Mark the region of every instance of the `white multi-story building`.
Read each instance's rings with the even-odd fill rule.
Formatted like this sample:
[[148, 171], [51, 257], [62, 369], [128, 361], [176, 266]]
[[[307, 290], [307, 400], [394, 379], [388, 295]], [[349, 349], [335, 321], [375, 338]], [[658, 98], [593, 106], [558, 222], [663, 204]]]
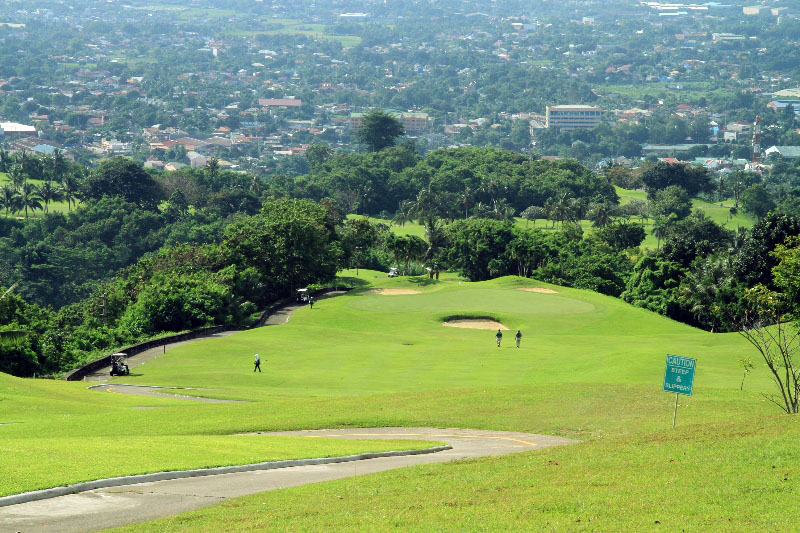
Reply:
[[563, 130], [571, 130], [583, 128], [593, 128], [599, 124], [602, 120], [603, 111], [601, 108], [587, 105], [556, 105], [556, 106], [546, 106], [546, 128], [559, 128]]

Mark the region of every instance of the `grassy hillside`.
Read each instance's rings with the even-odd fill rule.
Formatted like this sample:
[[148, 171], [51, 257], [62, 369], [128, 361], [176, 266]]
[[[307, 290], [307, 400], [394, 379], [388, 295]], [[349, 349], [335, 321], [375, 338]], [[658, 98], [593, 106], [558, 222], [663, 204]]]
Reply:
[[[3, 451], [3, 459], [0, 463], [0, 496], [101, 478], [170, 470], [180, 470], [289, 459], [335, 456], [374, 451], [402, 450], [430, 446], [419, 442], [343, 441], [286, 437], [258, 438], [231, 436], [243, 427], [240, 421], [247, 418], [245, 404], [203, 404], [180, 400], [127, 396], [86, 390], [87, 383], [21, 379], [0, 373], [0, 447]], [[251, 429], [262, 427], [257, 422]]]
[[[557, 434], [586, 441], [571, 447], [436, 466], [428, 466], [253, 496], [148, 525], [151, 530], [221, 530], [234, 519], [241, 531], [261, 528], [383, 530], [398, 527], [421, 530], [533, 529], [572, 530], [647, 530], [659, 523], [668, 530], [761, 530], [787, 526], [795, 521], [800, 428], [759, 394], [770, 389], [769, 376], [760, 363], [739, 391], [741, 376], [736, 361], [753, 350], [738, 335], [706, 333], [591, 292], [546, 285], [512, 277], [472, 284], [450, 276], [436, 283], [422, 278], [386, 279], [383, 273], [360, 270], [360, 281], [382, 288], [416, 290], [418, 294], [386, 295], [368, 293], [368, 287], [298, 310], [287, 324], [181, 346], [114, 381], [205, 389], [179, 391], [183, 394], [242, 400], [248, 403], [203, 404], [84, 391], [85, 384], [2, 379], [3, 422], [24, 422], [0, 427], [0, 443], [12, 459], [1, 464], [0, 478], [6, 493], [73, 478], [85, 470], [60, 467], [65, 457], [103, 476], [130, 468], [129, 461], [112, 462], [107, 449], [120, 449], [151, 467], [174, 464], [186, 457], [206, 465], [252, 460], [227, 434], [247, 431], [354, 426], [422, 426], [479, 428]], [[698, 358], [694, 396], [680, 398], [677, 429], [670, 428], [675, 396], [661, 391], [666, 353]], [[510, 328], [500, 349], [494, 345], [494, 331], [443, 327], [442, 321], [454, 316], [492, 317]], [[309, 454], [300, 441], [283, 444], [284, 456]], [[261, 353], [264, 374], [252, 374], [252, 354]], [[514, 330], [523, 330], [522, 348], [513, 347]], [[536, 286], [556, 293], [521, 291]], [[265, 443], [264, 456], [276, 452]]]
[[[221, 340], [187, 345], [149, 363], [137, 382], [217, 387], [197, 394], [262, 401], [270, 410], [259, 419], [265, 428], [336, 426], [421, 425], [527, 431], [565, 435], [586, 441], [571, 447], [445, 465], [421, 467], [243, 498], [129, 530], [217, 530], [234, 520], [240, 530], [277, 529], [416, 530], [483, 530], [491, 523], [491, 529], [641, 531], [661, 526], [671, 531], [764, 530], [790, 526], [799, 517], [792, 500], [800, 488], [797, 482], [800, 431], [794, 418], [783, 416], [759, 394], [770, 389], [769, 378], [760, 363], [741, 391], [737, 357], [751, 351], [738, 335], [705, 333], [599, 295], [510, 278], [469, 285], [454, 278], [430, 284], [418, 278], [387, 280], [384, 274], [361, 270], [361, 279], [386, 288], [420, 290], [420, 294], [382, 295], [354, 292], [298, 311], [286, 326], [251, 331]], [[674, 395], [660, 392], [667, 352], [698, 358], [694, 396], [680, 398], [677, 428], [671, 429]], [[494, 331], [444, 328], [441, 320], [452, 315], [491, 316], [511, 328], [501, 349], [493, 344]], [[247, 374], [250, 353], [257, 349], [266, 360], [264, 381]], [[519, 350], [510, 342], [514, 329], [521, 328], [525, 337]], [[550, 288], [556, 295], [519, 291], [522, 286]]]

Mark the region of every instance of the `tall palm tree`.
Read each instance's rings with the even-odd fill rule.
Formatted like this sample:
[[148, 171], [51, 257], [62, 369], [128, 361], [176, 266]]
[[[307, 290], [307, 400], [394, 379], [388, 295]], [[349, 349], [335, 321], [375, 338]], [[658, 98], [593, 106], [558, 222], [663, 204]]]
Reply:
[[440, 218], [433, 216], [428, 216], [424, 221], [425, 236], [428, 245], [424, 259], [426, 267], [430, 269], [430, 277], [438, 279], [441, 266], [440, 261], [441, 251], [447, 246], [445, 226], [443, 222]]
[[76, 203], [79, 190], [79, 184], [77, 178], [71, 174], [65, 174], [61, 182], [60, 191], [64, 198], [68, 204], [68, 211], [71, 211], [71, 207], [72, 203]]
[[715, 315], [719, 301], [719, 291], [724, 288], [730, 286], [734, 278], [732, 271], [732, 257], [728, 255], [720, 255], [707, 258], [694, 270], [687, 273], [686, 277], [682, 280], [678, 293], [678, 297], [690, 310], [698, 321], [706, 325], [710, 325], [712, 333], [717, 321]]
[[30, 208], [33, 213], [37, 209], [42, 209], [42, 199], [39, 193], [39, 188], [32, 183], [26, 181], [22, 186], [19, 192], [22, 206], [25, 210], [25, 218], [28, 218], [28, 209]]
[[459, 199], [464, 208], [464, 214], [465, 220], [468, 216], [469, 206], [473, 199], [474, 194], [471, 188], [467, 185], [465, 187], [463, 192], [459, 194]]
[[19, 164], [15, 164], [10, 167], [8, 174], [8, 176], [14, 189], [18, 192], [27, 179]]
[[665, 238], [668, 232], [670, 221], [665, 217], [658, 217], [654, 219], [652, 234], [656, 236], [657, 240], [657, 250], [660, 249], [660, 241]]
[[6, 217], [9, 217], [9, 211], [13, 214], [20, 208], [20, 197], [18, 192], [10, 185], [4, 185], [0, 190], [0, 204], [5, 210]]
[[506, 199], [502, 198], [493, 200], [491, 209], [492, 217], [497, 220], [507, 220], [513, 218], [516, 211]]
[[13, 161], [12, 157], [6, 149], [0, 149], [0, 172], [7, 173], [12, 165]]
[[551, 217], [554, 221], [561, 222], [563, 228], [564, 222], [572, 220], [575, 216], [572, 203], [570, 202], [569, 193], [565, 193], [555, 201], [552, 206], [552, 213]]
[[414, 206], [413, 202], [407, 200], [403, 200], [398, 204], [398, 209], [392, 222], [401, 226], [402, 227], [404, 226], [405, 222], [409, 221], [412, 217], [413, 210]]
[[31, 156], [27, 150], [21, 150], [15, 154], [16, 156], [17, 162], [22, 172], [26, 177], [28, 179], [34, 179], [38, 178], [37, 174], [33, 168], [36, 163], [34, 160], [35, 158]]
[[62, 152], [58, 149], [55, 149], [52, 155], [51, 160], [51, 176], [54, 181], [60, 182], [60, 177], [64, 168], [65, 163], [65, 159]]
[[44, 202], [44, 212], [48, 214], [48, 207], [50, 202], [62, 199], [62, 197], [60, 189], [54, 185], [52, 181], [48, 180], [39, 187], [38, 191], [42, 201]]
[[612, 212], [611, 206], [607, 203], [603, 202], [603, 203], [594, 204], [590, 210], [588, 215], [592, 223], [593, 227], [602, 228], [608, 226], [612, 220], [611, 216]]
[[417, 196], [413, 211], [415, 216], [420, 219], [424, 219], [424, 218], [435, 214], [437, 199], [430, 183], [428, 185], [420, 190]]
[[205, 171], [212, 180], [216, 179], [220, 169], [219, 160], [217, 157], [212, 157], [207, 160], [205, 167]]

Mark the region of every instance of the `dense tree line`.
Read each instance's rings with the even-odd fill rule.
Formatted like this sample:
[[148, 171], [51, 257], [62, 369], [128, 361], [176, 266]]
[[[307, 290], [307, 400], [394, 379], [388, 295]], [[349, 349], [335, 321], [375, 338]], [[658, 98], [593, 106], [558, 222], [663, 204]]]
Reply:
[[[308, 151], [309, 174], [292, 179], [282, 175], [266, 181], [220, 170], [213, 159], [205, 169], [166, 174], [146, 172], [129, 160], [110, 158], [79, 181], [82, 204], [71, 212], [24, 220], [0, 218], [0, 245], [11, 252], [0, 258], [1, 283], [17, 287], [0, 301], [0, 330], [29, 332], [0, 345], [0, 370], [22, 375], [62, 372], [107, 349], [163, 333], [216, 324], [248, 324], [263, 307], [303, 286], [330, 281], [340, 267], [399, 269], [405, 274], [437, 276], [443, 270], [454, 270], [473, 282], [511, 274], [600, 292], [709, 330], [733, 330], [748, 305], [747, 291], [759, 285], [797, 299], [784, 280], [792, 279], [800, 218], [777, 212], [766, 213], [750, 231], [731, 231], [690, 210], [689, 192], [712, 195], [719, 189], [704, 170], [666, 164], [648, 166], [635, 176], [616, 168], [597, 175], [574, 161], [542, 161], [504, 150], [469, 148], [438, 150], [421, 157], [409, 143], [369, 153], [338, 155], [321, 146]], [[395, 235], [386, 224], [359, 217], [345, 220], [343, 213], [394, 214], [395, 225], [416, 219], [424, 226], [425, 238]], [[648, 199], [620, 206], [612, 181], [637, 180], [647, 189]], [[638, 219], [653, 218], [658, 250], [646, 251], [639, 247], [647, 234]], [[533, 226], [524, 228], [512, 217], [520, 212]], [[594, 230], [584, 233], [579, 221], [590, 219]], [[753, 185], [739, 184], [741, 200]], [[534, 227], [542, 217], [553, 222], [546, 227]]]
[[292, 294], [295, 288], [331, 280], [341, 265], [342, 254], [336, 227], [335, 213], [323, 205], [305, 200], [273, 200], [265, 202], [259, 214], [241, 219], [227, 227], [219, 243], [173, 245], [143, 254], [132, 266], [122, 269], [112, 278], [96, 283], [88, 297], [60, 308], [27, 303], [13, 291], [0, 300], [0, 329], [26, 332], [12, 340], [0, 342], [0, 371], [24, 376], [62, 372], [86, 361], [102, 350], [107, 350], [166, 332], [174, 332], [218, 324], [249, 324], [266, 305]]

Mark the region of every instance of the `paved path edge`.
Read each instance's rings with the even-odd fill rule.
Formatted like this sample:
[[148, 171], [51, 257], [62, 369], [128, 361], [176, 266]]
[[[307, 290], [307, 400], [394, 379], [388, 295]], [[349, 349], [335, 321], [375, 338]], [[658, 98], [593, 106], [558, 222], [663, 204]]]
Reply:
[[249, 471], [267, 470], [301, 466], [351, 462], [377, 458], [428, 454], [451, 450], [451, 446], [447, 445], [423, 449], [385, 452], [377, 452], [335, 457], [277, 461], [251, 464], [179, 471], [169, 471], [138, 475], [103, 479], [6, 496], [0, 498], [0, 507], [13, 505], [57, 497], [96, 489], [175, 479], [216, 475]]

